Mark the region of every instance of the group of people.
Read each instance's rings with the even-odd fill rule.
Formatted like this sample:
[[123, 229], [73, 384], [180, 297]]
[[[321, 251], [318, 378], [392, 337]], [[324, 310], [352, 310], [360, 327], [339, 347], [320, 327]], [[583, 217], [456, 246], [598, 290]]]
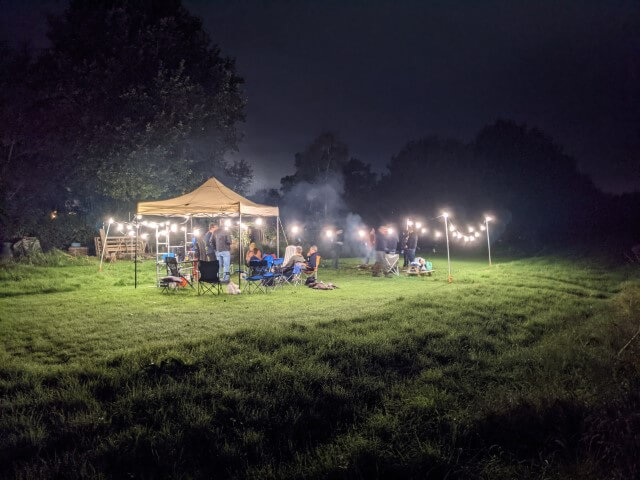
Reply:
[[209, 228], [204, 237], [204, 249], [207, 262], [208, 261], [218, 260], [221, 274], [220, 278], [222, 282], [228, 282], [230, 278], [231, 245], [232, 241], [231, 235], [225, 228], [221, 228], [217, 223], [210, 223]]
[[303, 255], [303, 250], [302, 246], [291, 246], [287, 247], [283, 261], [283, 273], [287, 273], [293, 271], [293, 268], [297, 265], [301, 266], [304, 273], [311, 274], [316, 270], [318, 259], [318, 248], [316, 245], [312, 245], [309, 249], [306, 255], [306, 259]]
[[418, 234], [414, 228], [410, 226], [399, 236], [396, 230], [388, 225], [382, 225], [376, 230], [373, 228], [369, 231], [367, 240], [365, 241], [366, 255], [363, 264], [368, 265], [371, 260], [375, 258], [375, 262], [372, 271], [373, 276], [379, 276], [383, 273], [388, 277], [390, 274], [385, 255], [390, 254], [403, 253], [403, 268], [407, 268], [414, 262], [418, 239]]

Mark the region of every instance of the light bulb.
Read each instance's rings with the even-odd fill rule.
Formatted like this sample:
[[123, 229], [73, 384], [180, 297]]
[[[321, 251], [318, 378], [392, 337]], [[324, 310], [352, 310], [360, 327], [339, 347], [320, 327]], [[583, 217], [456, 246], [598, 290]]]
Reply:
[[262, 225], [263, 221], [262, 218], [257, 218], [255, 222], [255, 224], [259, 226]]

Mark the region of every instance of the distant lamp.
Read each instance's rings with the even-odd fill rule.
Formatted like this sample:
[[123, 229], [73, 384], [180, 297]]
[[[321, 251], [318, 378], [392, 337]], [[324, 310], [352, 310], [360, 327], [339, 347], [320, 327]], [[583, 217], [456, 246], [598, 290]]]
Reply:
[[124, 228], [124, 226], [122, 224], [118, 223], [117, 225], [117, 229], [119, 232], [123, 232]]
[[326, 233], [327, 238], [332, 238], [334, 234], [335, 233], [331, 230], [327, 230]]
[[126, 228], [127, 228], [128, 231], [132, 231], [133, 230], [133, 226], [131, 224], [127, 224]]
[[230, 219], [226, 219], [224, 222], [224, 226], [226, 227], [230, 227], [231, 225], [231, 221]]
[[409, 227], [413, 225], [413, 220], [412, 222], [409, 218], [407, 221], [407, 226]]
[[108, 224], [113, 224], [114, 222], [114, 220], [111, 216], [108, 220]]
[[485, 219], [486, 222], [489, 222], [493, 220], [493, 218], [489, 216], [486, 216]]
[[473, 233], [474, 231], [474, 227], [470, 226], [468, 226], [468, 231], [469, 233]]
[[427, 229], [426, 228], [422, 228], [421, 231], [422, 234], [426, 234], [427, 233]]
[[442, 234], [440, 231], [435, 231], [435, 238], [440, 238]]
[[393, 228], [389, 227], [388, 229], [388, 233], [391, 234], [393, 234], [394, 230]]
[[52, 219], [56, 219], [58, 215], [57, 212], [57, 210], [54, 210], [50, 212], [50, 218]]
[[134, 237], [135, 236], [135, 232], [132, 230], [128, 232], [128, 234], [130, 237]]
[[138, 220], [142, 219], [142, 215], [141, 214], [137, 214], [136, 217]]
[[142, 235], [141, 233], [141, 237], [144, 241], [145, 240], [148, 238], [148, 233], [143, 233]]
[[455, 232], [456, 230], [455, 226], [454, 225], [450, 225], [449, 230], [451, 232]]
[[359, 230], [358, 231], [358, 235], [360, 238], [364, 238], [365, 236], [365, 231], [361, 229]]
[[193, 230], [193, 235], [197, 237], [198, 236], [200, 235], [200, 230], [196, 228], [196, 229]]
[[181, 226], [180, 229], [180, 230], [184, 232], [186, 231], [186, 227], [185, 226]]
[[480, 228], [481, 231], [485, 231], [486, 229], [487, 228], [483, 225], [481, 225]]
[[295, 225], [294, 225], [291, 228], [291, 232], [294, 234], [300, 233], [298, 232], [300, 231], [299, 226]]
[[255, 222], [255, 223], [257, 226], [261, 226], [263, 222], [262, 218], [257, 218]]
[[177, 230], [177, 225], [175, 224], [171, 224], [170, 228], [171, 232], [176, 232]]
[[474, 232], [474, 236], [475, 238], [479, 237], [480, 233], [479, 235], [479, 232], [475, 231], [477, 232]]
[[416, 222], [415, 225], [416, 228], [420, 229], [422, 226], [421, 222]]

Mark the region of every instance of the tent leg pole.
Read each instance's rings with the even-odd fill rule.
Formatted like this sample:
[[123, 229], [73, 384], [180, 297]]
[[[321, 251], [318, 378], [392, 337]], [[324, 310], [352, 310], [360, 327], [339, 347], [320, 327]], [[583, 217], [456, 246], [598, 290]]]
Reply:
[[239, 224], [238, 229], [239, 227], [238, 249], [238, 287], [240, 287], [241, 281], [241, 275], [242, 247], [242, 216], [240, 212], [239, 214]]
[[104, 243], [102, 246], [101, 258], [100, 263], [99, 271], [102, 271], [102, 267], [103, 263], [104, 255], [106, 248], [109, 232], [111, 223], [109, 223], [106, 232]]
[[277, 220], [276, 234], [277, 244], [277, 257], [280, 258], [280, 218], [278, 215]]

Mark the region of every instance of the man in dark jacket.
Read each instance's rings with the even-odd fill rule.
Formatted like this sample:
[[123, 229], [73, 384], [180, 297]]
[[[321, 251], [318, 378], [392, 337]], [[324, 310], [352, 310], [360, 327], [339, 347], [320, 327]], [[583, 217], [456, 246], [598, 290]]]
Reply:
[[409, 266], [415, 259], [415, 255], [416, 251], [418, 238], [417, 233], [413, 227], [410, 227], [409, 230], [406, 243], [405, 252], [406, 265], [404, 266]]
[[379, 277], [383, 269], [385, 262], [384, 256], [387, 248], [387, 236], [388, 230], [386, 226], [380, 226], [375, 236], [375, 263], [372, 269], [372, 275], [375, 277]]
[[226, 227], [218, 229], [215, 234], [215, 243], [216, 255], [219, 262], [219, 266], [220, 270], [223, 274], [221, 281], [225, 282], [229, 282], [230, 257], [231, 237]]
[[216, 258], [215, 235], [219, 227], [216, 224], [212, 223], [209, 225], [209, 229], [205, 235], [204, 239], [205, 253], [207, 261], [212, 261]]

